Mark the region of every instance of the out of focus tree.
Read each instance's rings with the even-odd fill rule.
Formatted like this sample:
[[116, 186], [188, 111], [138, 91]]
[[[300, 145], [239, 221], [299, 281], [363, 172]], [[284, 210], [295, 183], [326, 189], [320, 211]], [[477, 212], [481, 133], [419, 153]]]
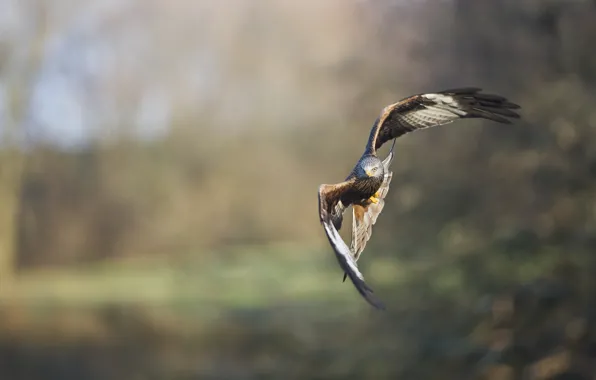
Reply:
[[33, 1], [13, 2], [12, 6], [13, 16], [28, 20], [21, 23], [14, 19], [13, 28], [4, 29], [0, 39], [0, 72], [4, 102], [3, 138], [0, 147], [0, 217], [0, 291], [8, 289], [14, 276], [16, 263], [18, 224], [23, 176], [26, 160], [26, 129], [32, 89], [42, 64], [45, 41], [48, 36], [45, 2], [34, 0]]

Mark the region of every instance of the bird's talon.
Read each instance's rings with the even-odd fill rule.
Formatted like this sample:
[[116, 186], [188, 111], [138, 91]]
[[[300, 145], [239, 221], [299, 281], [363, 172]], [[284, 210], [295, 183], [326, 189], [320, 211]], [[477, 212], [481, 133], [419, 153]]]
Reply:
[[379, 201], [379, 199], [377, 197], [373, 196], [368, 199], [373, 203], [377, 204]]

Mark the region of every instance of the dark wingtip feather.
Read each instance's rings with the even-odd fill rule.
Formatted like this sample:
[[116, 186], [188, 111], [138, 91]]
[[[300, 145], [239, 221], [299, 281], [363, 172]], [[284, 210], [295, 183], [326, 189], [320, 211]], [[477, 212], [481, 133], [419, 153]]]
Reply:
[[478, 108], [473, 108], [469, 113], [469, 117], [482, 118], [505, 124], [511, 124], [510, 120], [504, 117], [486, 110]]
[[505, 124], [512, 124], [508, 118], [517, 119], [521, 116], [512, 109], [520, 109], [520, 106], [511, 102], [506, 98], [502, 96], [493, 94], [479, 93], [470, 91], [466, 92], [461, 91], [459, 92], [454, 92], [453, 95], [461, 107], [469, 113], [467, 117], [476, 118], [482, 118]]
[[520, 115], [509, 108], [503, 107], [486, 106], [482, 105], [484, 106], [478, 107], [478, 109], [495, 114], [507, 117], [516, 118], [520, 118]]
[[474, 94], [478, 92], [482, 91], [482, 89], [477, 87], [462, 87], [460, 88], [455, 88], [447, 90], [440, 91], [439, 93], [444, 94], [456, 95], [469, 94]]
[[371, 305], [377, 309], [382, 310], [386, 310], [386, 307], [382, 301], [376, 297], [373, 293], [374, 293], [373, 289], [368, 286], [364, 281], [357, 277], [349, 270], [348, 275], [352, 281], [355, 287], [365, 300]]
[[377, 309], [382, 310], [386, 310], [386, 307], [383, 302], [374, 295], [374, 290], [367, 285], [364, 281], [352, 275], [350, 272], [348, 275], [352, 281], [355, 287], [365, 300], [371, 305]]
[[476, 100], [494, 102], [504, 103], [507, 99], [504, 97], [499, 95], [482, 93], [476, 93], [472, 95]]
[[354, 286], [364, 299], [371, 305], [377, 309], [382, 310], [386, 309], [384, 304], [373, 294], [373, 290], [366, 283], [359, 272], [355, 263], [352, 259], [350, 248], [345, 243], [329, 219], [328, 218], [322, 223], [329, 241], [336, 255], [337, 260], [340, 266], [351, 280]]

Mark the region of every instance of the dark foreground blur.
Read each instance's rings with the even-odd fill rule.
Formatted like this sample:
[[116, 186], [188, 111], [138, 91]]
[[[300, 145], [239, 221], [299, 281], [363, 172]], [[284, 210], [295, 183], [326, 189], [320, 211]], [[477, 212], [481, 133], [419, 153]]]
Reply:
[[[0, 112], [3, 142], [0, 153], [0, 379], [128, 379], [596, 379], [596, 49], [596, 5], [595, 1], [473, 0], [431, 1], [315, 1], [293, 2], [234, 0], [226, 2], [111, 1], [56, 2], [0, 0]], [[361, 153], [373, 121], [382, 107], [410, 94], [474, 85], [522, 104], [522, 120], [510, 126], [468, 121], [409, 135], [398, 140], [392, 189], [360, 264], [368, 282], [388, 305], [386, 314], [372, 311], [342, 277], [317, 220], [316, 191], [318, 185], [342, 180]]]

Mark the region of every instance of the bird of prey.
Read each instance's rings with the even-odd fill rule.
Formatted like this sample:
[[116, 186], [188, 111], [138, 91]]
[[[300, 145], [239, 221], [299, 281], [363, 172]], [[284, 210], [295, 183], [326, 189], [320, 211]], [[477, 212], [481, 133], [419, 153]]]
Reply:
[[[448, 124], [458, 119], [471, 118], [481, 118], [508, 124], [512, 122], [507, 118], [519, 118], [519, 114], [514, 111], [520, 107], [501, 96], [482, 93], [480, 88], [459, 88], [432, 93], [419, 94], [401, 100], [384, 108], [373, 124], [364, 153], [346, 179], [341, 183], [320, 185], [318, 194], [319, 206], [319, 217], [340, 266], [344, 272], [344, 281], [348, 277], [365, 300], [377, 309], [385, 309], [384, 304], [373, 295], [373, 291], [366, 283], [356, 263], [371, 235], [373, 226], [382, 210], [392, 177], [390, 167], [396, 138], [413, 131]], [[343, 213], [348, 206], [352, 206], [353, 218], [351, 247], [348, 247], [339, 234], [343, 219]], [[377, 151], [382, 145], [390, 140], [394, 141], [388, 156], [382, 161], [377, 155]]]

